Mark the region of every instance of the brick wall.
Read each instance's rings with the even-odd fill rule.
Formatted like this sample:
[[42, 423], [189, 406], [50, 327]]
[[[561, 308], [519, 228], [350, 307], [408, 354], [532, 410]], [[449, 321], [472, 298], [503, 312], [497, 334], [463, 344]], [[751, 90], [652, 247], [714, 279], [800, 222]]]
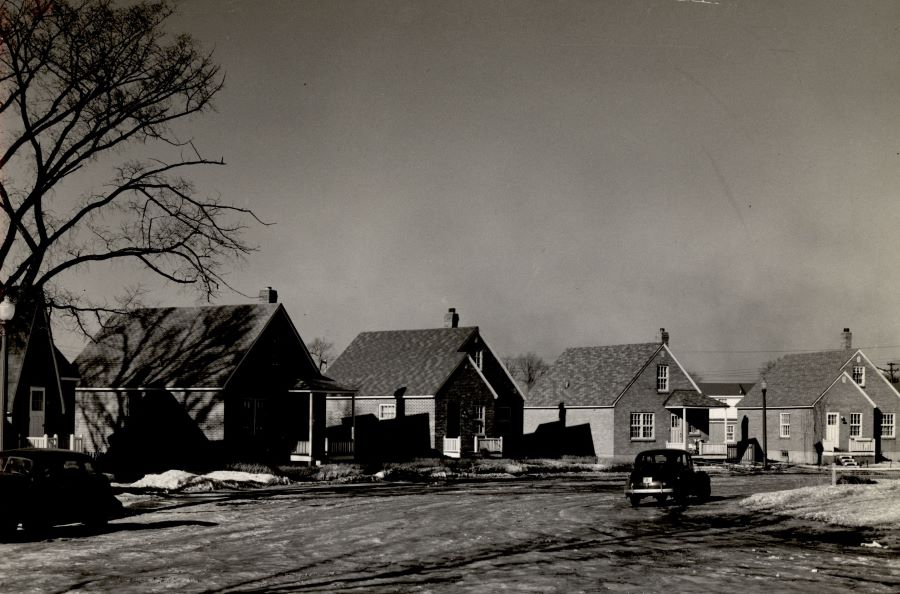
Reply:
[[[665, 447], [671, 426], [670, 412], [662, 406], [673, 390], [694, 390], [693, 385], [674, 360], [665, 350], [661, 350], [652, 361], [648, 364], [628, 390], [621, 397], [615, 409], [614, 424], [614, 459], [621, 461], [631, 461], [639, 451], [656, 447]], [[654, 413], [654, 438], [649, 440], [631, 440], [631, 413]], [[669, 366], [669, 391], [665, 393], [657, 393], [657, 367], [661, 363]], [[702, 426], [700, 435], [689, 437], [689, 441], [699, 438], [709, 440], [707, 423], [704, 432]]]
[[475, 406], [484, 406], [486, 410], [485, 435], [489, 437], [495, 436], [495, 403], [493, 395], [478, 373], [468, 362], [464, 362], [444, 385], [435, 402], [435, 447], [440, 450], [443, 446], [443, 439], [446, 435], [448, 407], [449, 402], [459, 403], [461, 448], [465, 452], [471, 452], [474, 447]]
[[[824, 421], [820, 410], [794, 408], [796, 409], [767, 409], [767, 438], [768, 456], [769, 460], [813, 464], [818, 463], [818, 456], [814, 445], [821, 440], [821, 427]], [[762, 411], [758, 409], [739, 409], [738, 415], [737, 438], [742, 439], [742, 425], [746, 417], [747, 439], [755, 440], [761, 449], [763, 444], [762, 435]], [[780, 413], [790, 413], [790, 438], [780, 438]]]
[[598, 458], [611, 459], [615, 456], [613, 439], [614, 435], [614, 408], [599, 408], [581, 409], [566, 409], [566, 427], [572, 427], [587, 423], [590, 427], [590, 431], [593, 443], [594, 453]]
[[[882, 379], [880, 371], [868, 364], [865, 358], [860, 357], [858, 363], [855, 357], [847, 363], [843, 369], [852, 377], [853, 366], [861, 365], [866, 368], [866, 381], [864, 389], [866, 393], [876, 404], [881, 413], [893, 413], [895, 420], [895, 435], [900, 434], [900, 399], [895, 390], [899, 385], [891, 385]], [[893, 460], [900, 460], [900, 441], [896, 438], [882, 438], [880, 441], [881, 455]], [[880, 433], [880, 420], [878, 429]]]

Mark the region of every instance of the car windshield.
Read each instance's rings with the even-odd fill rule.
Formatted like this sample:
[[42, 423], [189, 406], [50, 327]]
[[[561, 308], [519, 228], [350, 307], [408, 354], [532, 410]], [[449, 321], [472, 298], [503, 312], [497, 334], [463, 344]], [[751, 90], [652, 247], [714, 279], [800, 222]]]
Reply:
[[677, 452], [648, 452], [638, 456], [634, 467], [638, 468], [675, 466], [685, 466], [684, 454]]
[[2, 467], [3, 472], [27, 475], [31, 472], [33, 465], [32, 460], [26, 458], [15, 456], [10, 456], [5, 458], [0, 458], [0, 467]]

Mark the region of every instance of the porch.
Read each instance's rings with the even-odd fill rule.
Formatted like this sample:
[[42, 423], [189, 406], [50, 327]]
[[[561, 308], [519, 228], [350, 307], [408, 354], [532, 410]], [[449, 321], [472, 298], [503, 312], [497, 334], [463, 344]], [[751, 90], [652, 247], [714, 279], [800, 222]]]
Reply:
[[713, 460], [736, 460], [738, 453], [738, 445], [736, 442], [714, 443], [710, 443], [703, 440], [688, 442], [686, 446], [682, 441], [667, 441], [665, 447], [675, 449], [683, 449], [689, 452], [696, 457]]
[[[494, 437], [474, 436], [474, 440], [472, 452], [476, 455], [481, 455], [487, 457], [502, 457], [503, 451], [503, 437]], [[462, 455], [462, 438], [458, 437], [454, 438], [445, 438], [443, 440], [443, 455], [452, 458], [460, 458]]]
[[43, 449], [56, 449], [68, 445], [69, 450], [77, 452], [84, 452], [84, 437], [80, 435], [70, 435], [67, 445], [64, 439], [61, 445], [61, 440], [57, 434], [50, 436], [45, 434], [42, 436], [33, 436], [25, 437], [23, 441], [23, 447], [27, 447]]
[[[325, 457], [329, 460], [350, 460], [354, 459], [354, 444], [352, 440], [337, 440], [326, 438], [325, 439]], [[290, 459], [293, 462], [312, 462], [311, 451], [311, 442], [308, 440], [301, 440], [296, 442], [295, 449], [291, 452]]]

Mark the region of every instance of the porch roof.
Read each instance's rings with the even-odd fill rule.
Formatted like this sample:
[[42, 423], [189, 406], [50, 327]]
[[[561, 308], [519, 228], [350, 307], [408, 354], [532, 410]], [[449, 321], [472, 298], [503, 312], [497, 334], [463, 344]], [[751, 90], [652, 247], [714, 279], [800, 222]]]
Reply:
[[325, 375], [319, 378], [304, 378], [299, 380], [289, 391], [294, 392], [322, 392], [330, 394], [352, 394], [357, 392], [357, 390], [343, 385]]
[[719, 408], [728, 408], [726, 404], [697, 392], [686, 390], [675, 390], [669, 397], [664, 404], [665, 408], [698, 408], [702, 409]]

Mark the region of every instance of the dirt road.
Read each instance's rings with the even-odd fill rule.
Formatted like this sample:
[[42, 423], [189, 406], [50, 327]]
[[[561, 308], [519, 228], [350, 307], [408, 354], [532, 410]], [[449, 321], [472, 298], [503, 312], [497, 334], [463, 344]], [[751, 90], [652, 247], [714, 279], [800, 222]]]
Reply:
[[[373, 485], [329, 487], [289, 487], [252, 491], [175, 496], [159, 503], [163, 506], [113, 522], [99, 533], [77, 526], [56, 528], [46, 540], [28, 541], [22, 532], [17, 542], [0, 544], [0, 592], [55, 592], [76, 591], [133, 592], [454, 591], [488, 592], [504, 589], [541, 592], [612, 591], [766, 591], [839, 592], [853, 587], [868, 592], [896, 592], [900, 587], [900, 531], [862, 532], [748, 513], [737, 502], [750, 493], [823, 483], [817, 475], [768, 476], [713, 476], [713, 501], [685, 507], [648, 502], [633, 510], [622, 495], [622, 476], [583, 480], [502, 481], [449, 485]], [[884, 548], [865, 547], [877, 540]]]

